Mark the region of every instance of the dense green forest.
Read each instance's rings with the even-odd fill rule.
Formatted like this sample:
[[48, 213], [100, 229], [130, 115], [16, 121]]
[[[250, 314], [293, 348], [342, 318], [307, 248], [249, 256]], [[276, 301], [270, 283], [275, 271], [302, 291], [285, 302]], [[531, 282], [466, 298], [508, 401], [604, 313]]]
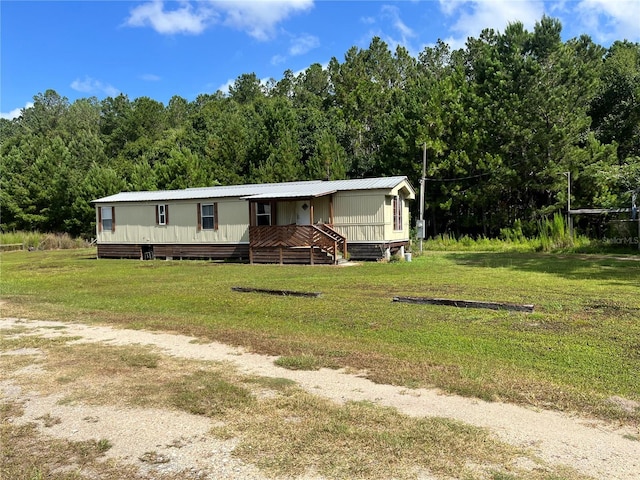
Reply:
[[418, 190], [422, 173], [423, 143], [427, 146], [426, 214], [429, 235], [444, 233], [494, 236], [518, 220], [528, 232], [541, 219], [566, 208], [567, 179], [563, 172], [571, 172], [573, 207], [629, 207], [632, 190], [640, 187], [640, 44], [619, 40], [606, 49], [585, 36], [562, 41], [560, 21], [544, 16], [530, 33], [519, 23], [510, 24], [503, 33], [487, 30], [457, 51], [440, 41], [414, 57], [402, 46], [393, 51], [380, 38], [373, 38], [367, 49], [349, 48], [342, 62], [333, 57], [326, 68], [316, 63], [297, 75], [285, 70], [282, 78], [264, 84], [251, 72], [238, 77], [228, 93], [201, 94], [192, 102], [175, 95], [166, 105], [148, 97], [85, 98], [70, 102], [51, 89], [34, 97], [34, 104], [14, 120], [1, 119], [1, 228], [62, 232], [89, 237], [95, 232], [94, 199], [124, 190], [151, 190], [259, 182], [406, 175]]

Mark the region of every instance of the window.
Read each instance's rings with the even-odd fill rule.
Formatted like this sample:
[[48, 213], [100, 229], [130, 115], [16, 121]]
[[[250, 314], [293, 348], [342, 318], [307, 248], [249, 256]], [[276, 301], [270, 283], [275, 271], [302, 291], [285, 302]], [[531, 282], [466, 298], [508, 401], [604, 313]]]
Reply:
[[271, 225], [271, 203], [259, 202], [256, 205], [256, 225], [261, 226], [267, 226]]
[[394, 230], [402, 230], [403, 228], [402, 216], [403, 204], [403, 199], [399, 196], [393, 196], [393, 212], [394, 226]]
[[209, 229], [214, 229], [214, 211], [213, 204], [206, 204], [202, 206], [202, 229], [208, 230]]
[[202, 204], [198, 203], [197, 207], [198, 223], [198, 230], [218, 230], [217, 211], [217, 203], [207, 204]]
[[168, 205], [163, 204], [159, 205], [156, 205], [156, 225], [168, 225], [169, 221], [169, 210]]
[[102, 231], [115, 231], [115, 216], [114, 207], [101, 207], [99, 211], [100, 218], [99, 219], [99, 223]]

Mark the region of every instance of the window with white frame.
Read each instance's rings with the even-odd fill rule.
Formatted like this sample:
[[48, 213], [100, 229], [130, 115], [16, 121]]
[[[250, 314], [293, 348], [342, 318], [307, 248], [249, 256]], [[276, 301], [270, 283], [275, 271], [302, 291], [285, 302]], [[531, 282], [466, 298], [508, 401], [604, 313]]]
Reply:
[[403, 229], [402, 215], [403, 207], [403, 199], [398, 195], [393, 197], [393, 210], [394, 230], [398, 231]]
[[203, 230], [214, 230], [215, 226], [214, 204], [202, 204], [201, 209], [201, 224]]
[[113, 207], [101, 207], [101, 225], [103, 231], [113, 231], [114, 227], [113, 211]]
[[256, 225], [261, 226], [267, 226], [271, 225], [271, 204], [268, 202], [257, 202], [256, 207]]
[[167, 225], [168, 223], [168, 205], [162, 204], [160, 204], [156, 206], [156, 223], [159, 225]]

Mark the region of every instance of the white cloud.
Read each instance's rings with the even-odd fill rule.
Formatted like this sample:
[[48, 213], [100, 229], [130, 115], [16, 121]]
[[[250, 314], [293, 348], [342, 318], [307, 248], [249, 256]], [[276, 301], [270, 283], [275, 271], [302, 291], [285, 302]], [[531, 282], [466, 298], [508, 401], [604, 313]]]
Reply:
[[230, 91], [230, 87], [232, 87], [235, 83], [235, 79], [229, 79], [226, 83], [218, 87], [216, 91], [219, 91], [226, 95], [228, 95]]
[[280, 65], [286, 62], [287, 61], [287, 57], [282, 55], [277, 54], [272, 57], [270, 63], [275, 66], [276, 65]]
[[245, 32], [257, 39], [263, 41], [273, 37], [277, 24], [296, 13], [306, 11], [313, 7], [313, 0], [278, 0], [244, 1], [214, 0], [211, 2], [215, 7], [224, 12], [225, 16], [223, 24]]
[[148, 73], [140, 76], [141, 79], [145, 81], [152, 82], [156, 82], [161, 80], [161, 77], [157, 75]]
[[121, 92], [110, 84], [106, 84], [100, 81], [87, 76], [83, 79], [75, 79], [70, 85], [71, 88], [81, 93], [98, 94], [105, 94], [112, 97], [116, 96]]
[[293, 56], [297, 56], [305, 54], [311, 50], [318, 47], [320, 44], [318, 37], [311, 35], [306, 34], [295, 38], [291, 40], [291, 46], [289, 50], [289, 54]]
[[363, 17], [359, 20], [366, 25], [371, 25], [371, 27], [360, 39], [358, 43], [364, 48], [368, 47], [373, 37], [378, 37], [385, 42], [391, 51], [395, 51], [398, 46], [403, 46], [410, 52], [417, 52], [413, 45], [413, 41], [417, 36], [416, 32], [403, 21], [398, 7], [389, 5], [383, 5], [376, 17]]
[[304, 34], [299, 36], [291, 38], [288, 52], [288, 56], [279, 54], [274, 55], [271, 59], [271, 64], [275, 66], [283, 64], [287, 62], [289, 56], [298, 56], [303, 55], [316, 48], [320, 45], [320, 40], [315, 36], [307, 34]]
[[483, 29], [488, 28], [503, 31], [508, 24], [517, 21], [523, 22], [525, 28], [532, 29], [537, 21], [541, 19], [545, 11], [544, 1], [538, 0], [440, 0], [440, 9], [446, 15], [454, 19], [453, 23], [450, 28], [452, 34], [448, 39], [442, 39], [454, 49], [463, 48], [468, 37], [477, 37]]
[[221, 0], [196, 1], [181, 0], [177, 8], [170, 10], [165, 10], [165, 3], [161, 0], [154, 0], [133, 8], [125, 22], [126, 25], [134, 27], [151, 27], [160, 34], [199, 34], [212, 24], [220, 24], [242, 31], [259, 40], [263, 41], [273, 37], [278, 24], [293, 14], [309, 10], [313, 7], [314, 0]]
[[159, 0], [153, 1], [139, 5], [131, 10], [129, 18], [126, 19], [125, 24], [134, 27], [143, 27], [150, 26], [157, 32], [161, 34], [174, 34], [178, 33], [189, 34], [199, 34], [203, 32], [210, 22], [215, 19], [215, 12], [210, 9], [208, 5], [198, 1], [196, 10], [188, 1], [183, 1], [179, 2], [180, 6], [173, 10], [165, 11], [164, 2]]
[[22, 111], [29, 108], [33, 107], [33, 102], [27, 102], [24, 107], [19, 107], [10, 111], [11, 112], [5, 113], [0, 113], [0, 118], [2, 118], [10, 120], [20, 117], [22, 115]]
[[576, 10], [581, 22], [592, 32], [597, 41], [606, 42], [618, 40], [640, 41], [640, 28], [638, 27], [640, 20], [640, 2], [637, 0], [582, 0], [576, 6]]
[[409, 42], [409, 39], [416, 36], [415, 32], [402, 21], [398, 8], [396, 7], [385, 5], [382, 9], [382, 13], [385, 18], [389, 18], [392, 22], [393, 27], [400, 33], [401, 37], [401, 43], [406, 46]]

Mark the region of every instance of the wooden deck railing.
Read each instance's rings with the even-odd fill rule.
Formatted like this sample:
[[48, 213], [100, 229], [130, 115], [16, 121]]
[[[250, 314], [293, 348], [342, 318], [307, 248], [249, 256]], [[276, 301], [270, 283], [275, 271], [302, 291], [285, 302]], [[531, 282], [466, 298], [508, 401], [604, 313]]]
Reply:
[[281, 248], [310, 247], [317, 247], [332, 256], [335, 264], [337, 263], [338, 253], [342, 252], [343, 256], [346, 257], [347, 251], [347, 245], [346, 238], [341, 235], [330, 227], [322, 224], [316, 225], [293, 225], [271, 226], [251, 226], [249, 230], [250, 249], [270, 248], [277, 247]]

